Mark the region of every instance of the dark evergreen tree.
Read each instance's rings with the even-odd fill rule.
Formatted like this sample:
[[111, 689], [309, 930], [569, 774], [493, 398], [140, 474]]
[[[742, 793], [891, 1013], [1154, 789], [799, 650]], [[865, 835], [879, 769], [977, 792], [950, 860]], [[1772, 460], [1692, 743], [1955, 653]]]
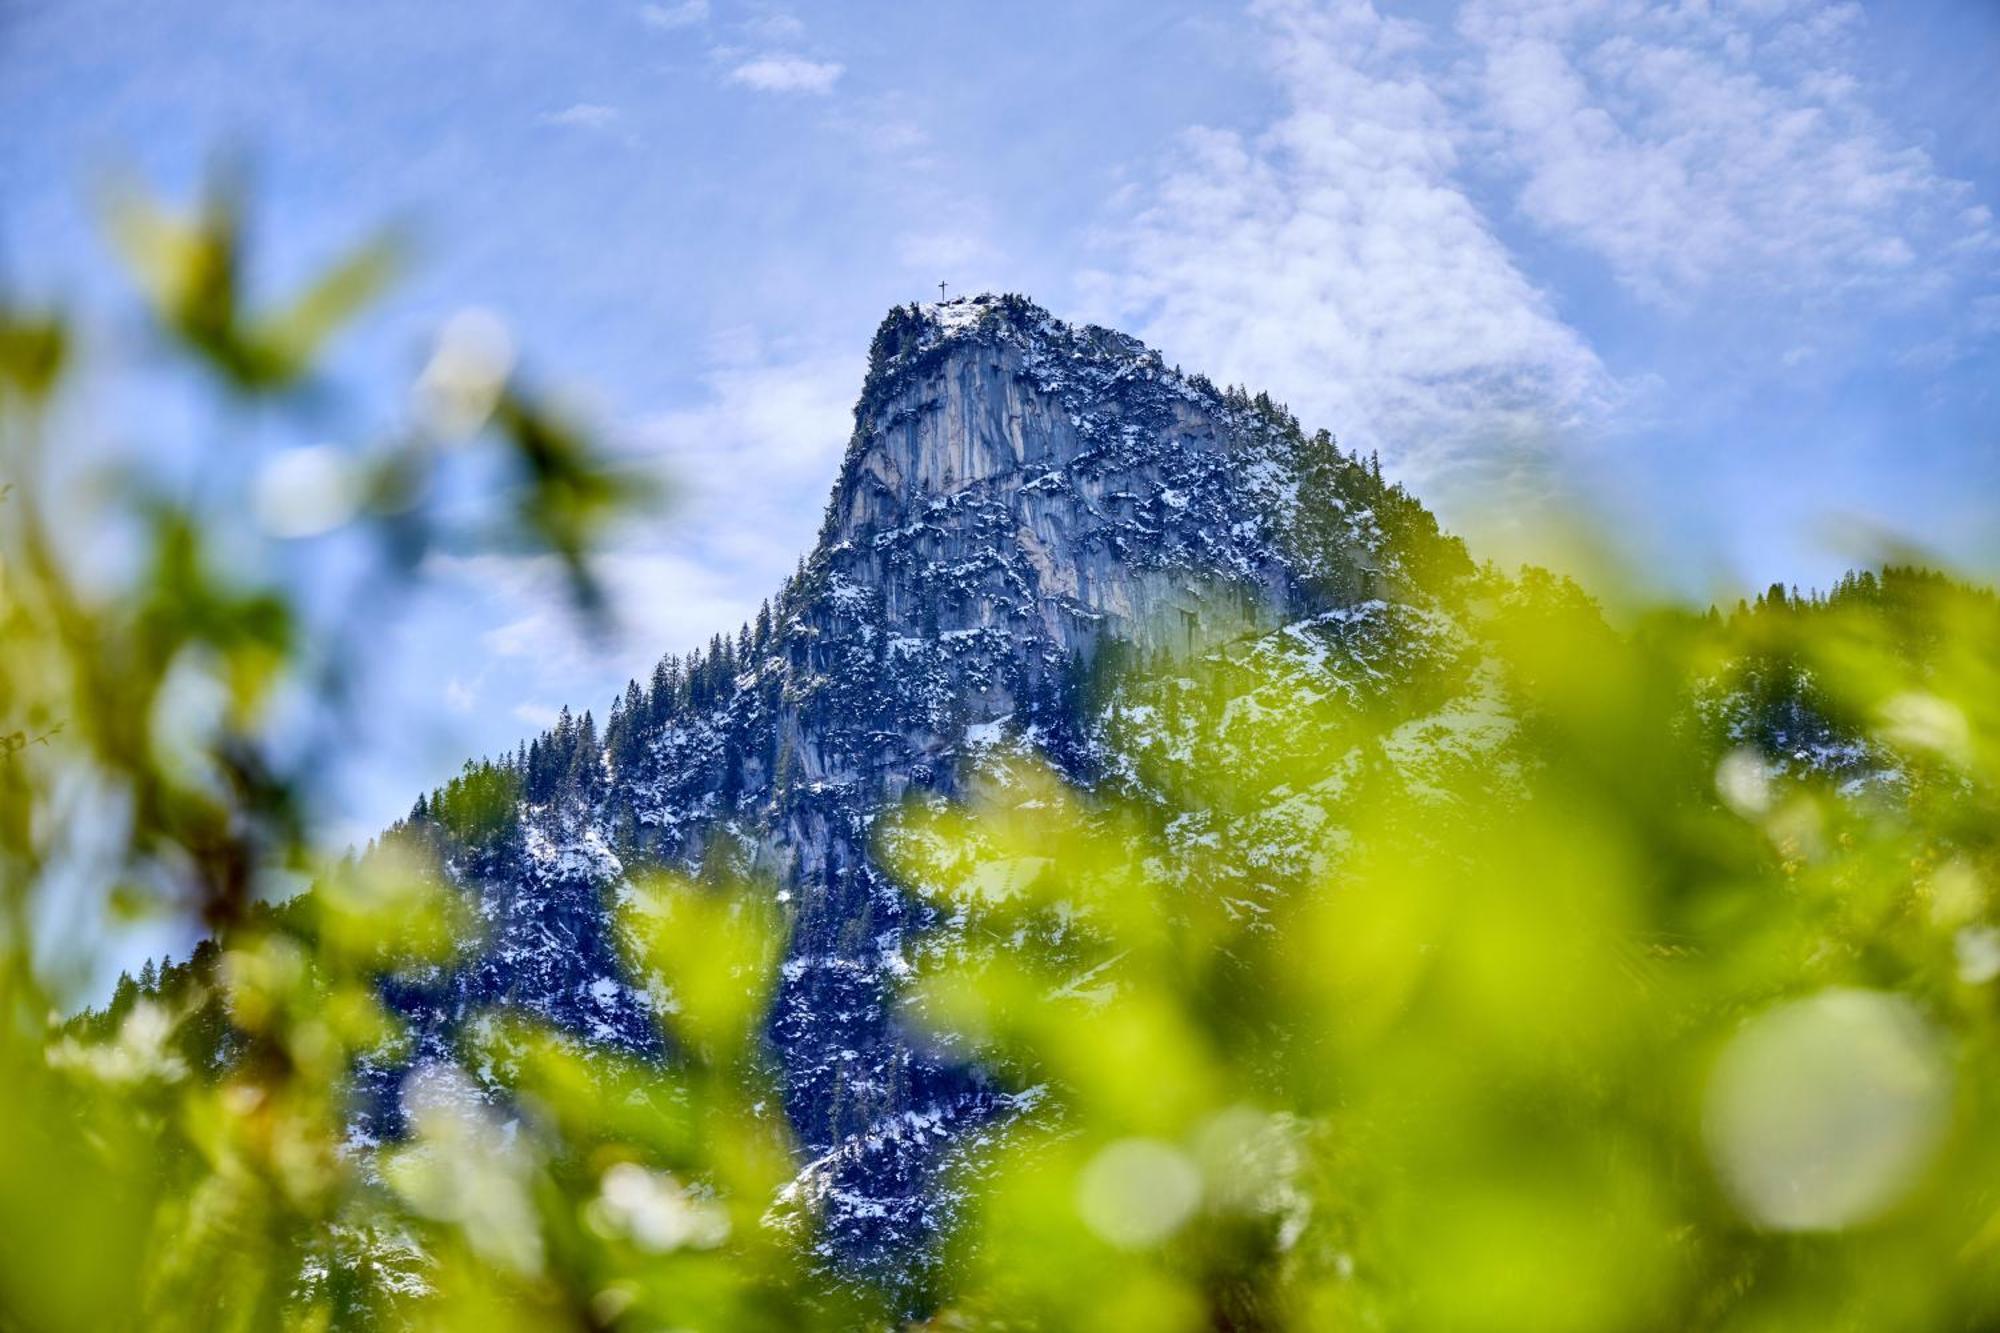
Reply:
[[528, 800], [535, 804], [545, 804], [550, 797], [549, 763], [541, 738], [537, 737], [529, 745], [524, 784]]
[[587, 709], [581, 721], [573, 725], [570, 743], [567, 748], [568, 766], [564, 793], [566, 797], [588, 803], [596, 800], [601, 784], [601, 756], [595, 723], [591, 712]]
[[121, 972], [105, 1014], [107, 1029], [115, 1031], [129, 1014], [139, 998], [139, 988], [129, 973]]

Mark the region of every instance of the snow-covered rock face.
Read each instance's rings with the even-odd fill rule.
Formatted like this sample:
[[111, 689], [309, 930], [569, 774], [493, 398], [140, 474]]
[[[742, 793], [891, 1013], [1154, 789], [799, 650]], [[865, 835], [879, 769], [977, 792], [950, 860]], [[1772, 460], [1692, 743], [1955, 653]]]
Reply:
[[1171, 738], [1135, 709], [1119, 713], [1091, 683], [1112, 644], [1123, 658], [1218, 649], [1267, 656], [1318, 696], [1373, 687], [1396, 644], [1421, 638], [1442, 674], [1464, 676], [1448, 625], [1413, 633], [1426, 611], [1401, 611], [1426, 562], [1464, 560], [1419, 505], [1263, 399], [1223, 393], [1123, 335], [1063, 324], [1019, 297], [983, 297], [893, 311], [877, 335], [850, 445], [816, 550], [775, 600], [770, 622], [727, 643], [727, 668], [627, 714], [584, 795], [525, 806], [519, 839], [457, 858], [454, 873], [474, 891], [489, 934], [485, 956], [448, 979], [392, 997], [419, 1031], [419, 1053], [436, 1055], [481, 1005], [508, 1004], [623, 1052], [657, 1051], [648, 1025], [672, 1003], [656, 986], [622, 973], [606, 903], [629, 873], [647, 866], [753, 875], [784, 903], [793, 929], [769, 1031], [787, 1107], [810, 1164], [779, 1215], [818, 1208], [824, 1251], [852, 1262], [908, 1256], [951, 1215], [938, 1175], [998, 1117], [1033, 1101], [988, 1088], [978, 1072], [917, 1049], [898, 1029], [892, 1011], [915, 949], [939, 947], [951, 924], [904, 892], [875, 863], [877, 820], [907, 798], [951, 799], [981, 763], [1031, 750], [1079, 783], [1129, 782]]

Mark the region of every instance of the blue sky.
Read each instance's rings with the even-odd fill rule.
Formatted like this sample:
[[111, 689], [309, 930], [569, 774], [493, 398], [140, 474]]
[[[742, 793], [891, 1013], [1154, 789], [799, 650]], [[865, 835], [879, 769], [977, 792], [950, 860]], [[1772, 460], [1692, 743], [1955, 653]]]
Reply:
[[[627, 628], [613, 644], [579, 637], [544, 565], [499, 553], [436, 559], [419, 601], [381, 631], [365, 737], [328, 810], [336, 837], [365, 837], [469, 754], [508, 748], [564, 704], [603, 707], [626, 678], [752, 613], [809, 544], [845, 440], [869, 336], [886, 307], [952, 286], [1025, 291], [1058, 313], [1136, 331], [1183, 365], [1263, 389], [1383, 460], [1488, 551], [1534, 550], [1551, 488], [1585, 494], [1648, 576], [1699, 595], [1737, 583], [1824, 582], [1894, 534], [1976, 573], [1999, 572], [2000, 134], [1989, 82], [2000, 65], [2000, 7], [1983, 0], [1788, 0], [1145, 3], [631, 3], [0, 0], [0, 279], [104, 321], [107, 381], [135, 351], [92, 205], [94, 184], [119, 171], [186, 198], [218, 148], [254, 163], [266, 280], [275, 288], [389, 221], [419, 238], [413, 277], [341, 346], [340, 373], [358, 384], [400, 383], [453, 313], [479, 307], [505, 320], [537, 379], [575, 396], [620, 447], [661, 462], [680, 483], [677, 508], [622, 538], [608, 565]], [[104, 396], [87, 426], [105, 448], [145, 441], [198, 459], [199, 413], [135, 392]]]

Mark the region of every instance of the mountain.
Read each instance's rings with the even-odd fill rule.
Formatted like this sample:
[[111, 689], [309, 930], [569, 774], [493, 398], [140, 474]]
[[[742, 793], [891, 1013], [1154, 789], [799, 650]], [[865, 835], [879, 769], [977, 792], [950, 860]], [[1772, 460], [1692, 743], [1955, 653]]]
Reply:
[[[1447, 607], [1472, 566], [1419, 502], [1263, 396], [1222, 390], [1115, 331], [1067, 324], [1018, 296], [983, 296], [892, 310], [875, 336], [850, 440], [815, 547], [754, 622], [630, 686], [605, 719], [570, 716], [512, 757], [477, 766], [420, 802], [397, 835], [433, 837], [486, 928], [479, 957], [389, 994], [416, 1039], [402, 1058], [365, 1067], [362, 1136], [400, 1134], [399, 1084], [412, 1064], [451, 1057], [466, 1025], [498, 1006], [545, 1020], [608, 1050], [662, 1058], [658, 1019], [674, 997], [623, 967], [611, 906], [633, 873], [648, 865], [768, 886], [788, 921], [789, 941], [767, 1034], [785, 1110], [810, 1160], [777, 1212], [817, 1226], [821, 1252], [846, 1264], [912, 1263], [952, 1210], [940, 1173], [1035, 1094], [1001, 1089], [971, 1065], [913, 1041], [895, 1021], [897, 991], [925, 951], [962, 947], [951, 919], [885, 874], [875, 845], [883, 816], [910, 801], [948, 802], [1021, 756], [1037, 756], [1078, 787], [1165, 792], [1175, 757], [1178, 702], [1142, 701], [1123, 685], [1121, 667], [1192, 660], [1246, 665], [1241, 677], [1396, 703], [1382, 731], [1406, 752], [1468, 744], [1504, 725], [1482, 701], [1477, 661]], [[1243, 749], [1244, 808], [1193, 813], [1183, 827], [1191, 845], [1239, 847], [1219, 891], [1244, 912], [1311, 861], [1325, 821], [1316, 795], [1258, 775], [1280, 750], [1311, 750], [1312, 735]]]

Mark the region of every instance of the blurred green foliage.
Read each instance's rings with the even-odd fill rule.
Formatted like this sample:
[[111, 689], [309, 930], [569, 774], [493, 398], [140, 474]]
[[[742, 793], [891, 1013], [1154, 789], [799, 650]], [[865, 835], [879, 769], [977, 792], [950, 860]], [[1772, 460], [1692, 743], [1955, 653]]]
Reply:
[[[940, 1328], [1917, 1329], [2000, 1322], [2000, 1030], [1996, 1030], [2000, 613], [1991, 594], [1909, 570], [1852, 578], [1823, 600], [1774, 592], [1726, 617], [1661, 608], [1616, 631], [1575, 587], [1533, 570], [1511, 579], [1441, 559], [1452, 615], [1375, 646], [1410, 669], [1374, 691], [1308, 691], [1215, 656], [1094, 692], [1186, 731], [1117, 795], [1080, 792], [1029, 764], [987, 776], [959, 806], [913, 805], [881, 837], [884, 859], [961, 927], [909, 984], [908, 1021], [1018, 1090], [1023, 1111], [956, 1179], [969, 1213], [923, 1311], [893, 1309], [813, 1268], [768, 1210], [798, 1167], [759, 1038], [784, 940], [769, 891], [639, 874], [620, 898], [633, 969], [672, 989], [670, 1066], [624, 1061], [496, 1012], [459, 1055], [512, 1090], [504, 1119], [451, 1067], [429, 1066], [408, 1088], [413, 1137], [387, 1146], [351, 1137], [347, 1082], [356, 1060], [397, 1050], [379, 980], [448, 963], [477, 933], [420, 839], [325, 863], [308, 836], [317, 751], [278, 744], [277, 699], [364, 646], [309, 630], [287, 591], [221, 554], [235, 514], [128, 488], [113, 522], [143, 535], [144, 557], [119, 581], [82, 582], [54, 529], [61, 506], [45, 467], [74, 348], [63, 318], [0, 307], [0, 1300], [0, 1328], [852, 1328], [915, 1319]], [[517, 382], [503, 332], [472, 318], [445, 330], [405, 431], [371, 448], [280, 464], [354, 498], [333, 520], [402, 580], [443, 529], [426, 496], [453, 449], [493, 449], [516, 483], [498, 502], [506, 535], [560, 558], [581, 612], [601, 615], [589, 550], [640, 491]], [[395, 247], [373, 244], [276, 309], [248, 307], [240, 209], [225, 188], [184, 219], [126, 200], [112, 227], [162, 331], [231, 399], [283, 405], [312, 377], [328, 339], [394, 272]], [[213, 937], [195, 956], [71, 1020], [32, 940], [41, 905], [82, 886], [199, 921]], [[453, 839], [504, 840], [519, 818], [512, 771], [476, 764], [427, 800]], [[1274, 804], [1297, 807], [1313, 854], [1267, 872], [1227, 821]], [[191, 682], [219, 705], [184, 720]]]
[[[1577, 590], [1545, 575], [1482, 580], [1466, 611], [1472, 704], [1376, 709], [1300, 695], [1248, 724], [1213, 706], [1191, 749], [1146, 778], [1170, 803], [1105, 808], [1033, 771], [988, 786], [968, 808], [921, 811], [890, 843], [907, 875], [997, 946], [934, 966], [912, 997], [915, 1016], [1048, 1100], [973, 1177], [978, 1221], [965, 1235], [943, 1326], [1536, 1329], [1985, 1327], [2000, 1310], [1991, 1246], [2000, 1226], [1995, 997], [1996, 763], [2000, 763], [2000, 605], [1989, 593], [1912, 571], [1889, 571], [1810, 602], [1777, 596], [1728, 618], [1662, 610], [1617, 633]], [[1268, 803], [1289, 792], [1323, 793], [1340, 827], [1268, 910], [1231, 909], [1238, 867], [1170, 835], [1189, 814], [1253, 804], [1243, 773], [1298, 734], [1328, 738], [1247, 779]], [[1209, 665], [1140, 686], [1154, 716], [1203, 710]]]

